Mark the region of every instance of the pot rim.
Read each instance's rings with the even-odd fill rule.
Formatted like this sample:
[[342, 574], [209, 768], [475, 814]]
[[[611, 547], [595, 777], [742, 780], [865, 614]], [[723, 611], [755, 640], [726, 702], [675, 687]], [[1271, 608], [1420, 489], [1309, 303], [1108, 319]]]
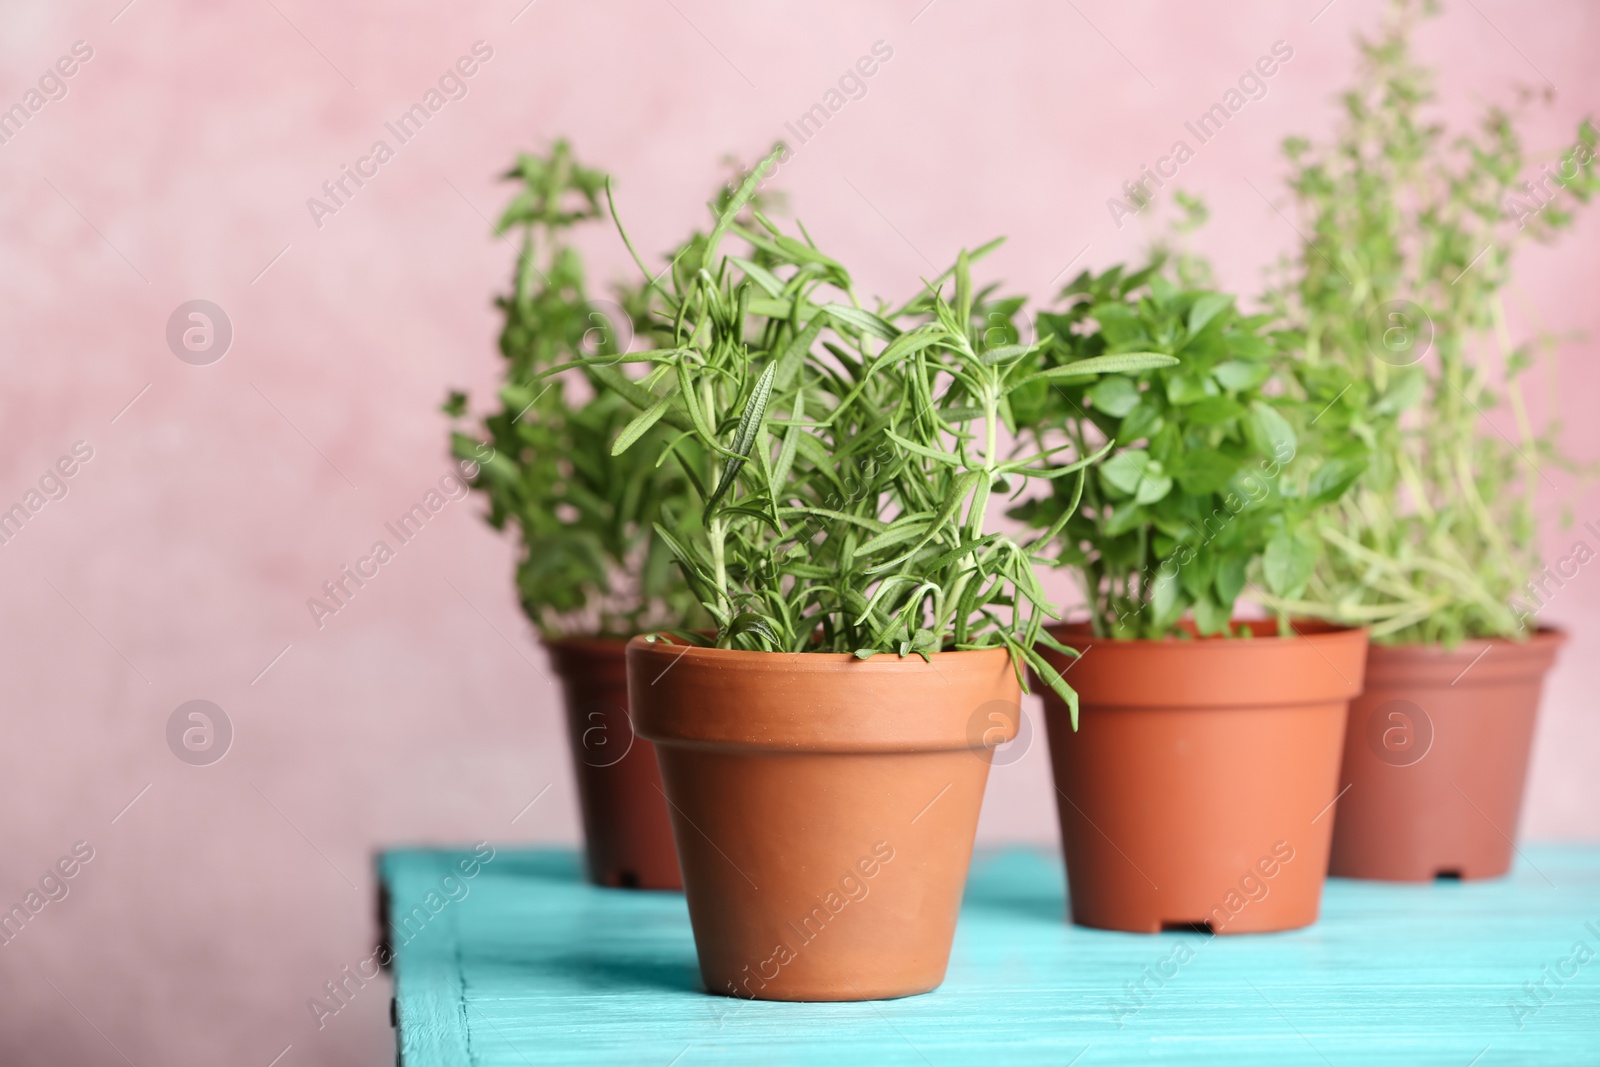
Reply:
[[[848, 653], [779, 653], [707, 648], [639, 637], [627, 645], [630, 703], [637, 734], [659, 745], [698, 747], [730, 753], [855, 754], [897, 755], [987, 749], [997, 727], [1008, 741], [1020, 726], [1020, 683], [1006, 647], [934, 654], [931, 664], [916, 656], [879, 655], [863, 661]], [[989, 714], [1004, 710], [1002, 721]]]
[[852, 653], [817, 652], [773, 652], [718, 648], [677, 643], [669, 634], [650, 633], [637, 636], [628, 641], [626, 647], [648, 655], [703, 662], [714, 661], [717, 669], [772, 671], [836, 671], [842, 668], [875, 672], [926, 669], [938, 663], [960, 658], [1003, 655], [1010, 658], [1010, 650], [1002, 645], [990, 648], [931, 652], [932, 664], [916, 653], [900, 656], [891, 652], [880, 652], [866, 659], [860, 659]]
[[1570, 633], [1567, 629], [1551, 625], [1542, 625], [1522, 640], [1498, 636], [1465, 638], [1453, 648], [1447, 648], [1442, 642], [1386, 644], [1375, 641], [1370, 646], [1374, 652], [1415, 656], [1458, 657], [1482, 652], [1485, 648], [1501, 648], [1526, 653], [1551, 648], [1559, 648], [1570, 640]]
[[537, 639], [542, 646], [552, 649], [556, 648], [578, 650], [603, 650], [624, 649], [632, 637], [614, 637], [597, 634], [584, 633], [557, 637], [540, 634]]
[[[1065, 637], [1086, 637], [1118, 647], [1172, 647], [1195, 648], [1210, 643], [1228, 646], [1244, 646], [1261, 642], [1293, 642], [1316, 638], [1343, 638], [1366, 633], [1367, 627], [1349, 626], [1318, 619], [1291, 619], [1290, 625], [1296, 632], [1287, 636], [1276, 633], [1276, 619], [1251, 619], [1235, 618], [1230, 620], [1229, 626], [1249, 625], [1253, 636], [1248, 639], [1224, 635], [1200, 636], [1192, 633], [1187, 639], [1170, 635], [1159, 638], [1129, 638], [1101, 637], [1093, 634], [1089, 620], [1061, 621], [1045, 625], [1046, 631], [1059, 640]], [[1179, 624], [1192, 631], [1192, 620], [1186, 619]], [[1257, 632], [1258, 628], [1269, 632]]]
[[[1046, 660], [1067, 669], [1066, 682], [1077, 690], [1083, 709], [1219, 709], [1284, 708], [1347, 702], [1362, 691], [1367, 659], [1368, 630], [1309, 621], [1290, 638], [1277, 638], [1275, 620], [1241, 620], [1263, 636], [1244, 639], [1233, 637], [1122, 639], [1093, 637], [1086, 623], [1048, 628], [1063, 645], [1082, 651], [1067, 663], [1063, 654], [1042, 646], [1039, 651]], [[1055, 707], [1050, 692], [1045, 692], [1046, 708]]]

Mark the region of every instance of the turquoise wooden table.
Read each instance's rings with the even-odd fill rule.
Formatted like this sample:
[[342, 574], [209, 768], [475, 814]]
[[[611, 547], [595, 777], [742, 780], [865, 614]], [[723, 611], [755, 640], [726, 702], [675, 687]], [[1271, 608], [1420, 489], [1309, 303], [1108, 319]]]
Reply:
[[1064, 921], [1064, 876], [1057, 855], [1020, 849], [976, 856], [945, 984], [932, 994], [895, 1001], [848, 1004], [784, 1004], [736, 1000], [703, 993], [683, 896], [590, 887], [571, 851], [499, 851], [486, 863], [469, 853], [411, 850], [387, 853], [380, 861], [394, 952], [398, 1041], [402, 1067], [604, 1063], [683, 1067], [705, 1064], [1078, 1064], [1434, 1064], [1459, 1066], [1600, 1064], [1600, 847], [1527, 846], [1512, 876], [1491, 882], [1394, 885], [1332, 880], [1316, 927], [1285, 934], [1211, 938], [1203, 934], [1132, 935], [1075, 928]]

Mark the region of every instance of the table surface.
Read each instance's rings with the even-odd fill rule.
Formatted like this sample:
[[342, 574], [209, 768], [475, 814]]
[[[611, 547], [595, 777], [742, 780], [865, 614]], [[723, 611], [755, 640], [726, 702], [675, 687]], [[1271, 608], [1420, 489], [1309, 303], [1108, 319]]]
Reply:
[[659, 1067], [707, 1064], [1006, 1064], [1215, 1063], [1409, 1065], [1600, 1064], [1600, 849], [1592, 845], [1524, 846], [1513, 874], [1493, 881], [1402, 885], [1331, 879], [1316, 926], [1282, 934], [1209, 938], [1203, 934], [1134, 935], [1078, 928], [1064, 921], [1064, 873], [1057, 855], [1020, 848], [975, 856], [946, 982], [931, 995], [846, 1005], [738, 1001], [702, 991], [684, 898], [679, 894], [594, 888], [583, 881], [577, 853], [501, 849], [469, 879], [460, 878], [461, 851], [399, 850], [379, 862], [393, 924], [410, 914], [406, 935], [393, 935], [398, 1042], [402, 1067], [482, 1067], [555, 1063], [626, 1063]]

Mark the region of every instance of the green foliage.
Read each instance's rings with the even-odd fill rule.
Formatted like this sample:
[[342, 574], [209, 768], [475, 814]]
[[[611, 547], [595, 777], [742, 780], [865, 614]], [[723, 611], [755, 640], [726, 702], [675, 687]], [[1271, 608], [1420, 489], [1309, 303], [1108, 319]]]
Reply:
[[[1160, 260], [1131, 275], [1118, 266], [1099, 275], [1085, 272], [1062, 291], [1059, 310], [1039, 315], [1042, 367], [1025, 405], [1017, 403], [1019, 422], [1043, 450], [1059, 432], [1083, 455], [1114, 441], [1118, 450], [1081, 489], [1057, 485], [1054, 495], [1022, 504], [1012, 515], [1049, 530], [1061, 544], [1058, 562], [1078, 571], [1096, 635], [1117, 638], [1159, 638], [1184, 632], [1179, 622], [1189, 615], [1200, 635], [1229, 633], [1234, 603], [1253, 579], [1281, 597], [1303, 592], [1320, 550], [1310, 522], [1317, 510], [1343, 492], [1358, 469], [1298, 455], [1297, 406], [1269, 393], [1277, 349], [1265, 316], [1243, 317], [1228, 294], [1179, 287], [1167, 278]], [[1161, 353], [1170, 357], [1165, 365], [1088, 380], [1070, 374], [1087, 360], [1116, 360], [1122, 353]]]
[[[606, 175], [578, 164], [565, 141], [557, 141], [548, 156], [522, 155], [505, 177], [520, 186], [495, 228], [497, 234], [516, 233], [521, 240], [510, 292], [495, 299], [505, 318], [499, 346], [507, 364], [496, 410], [469, 431], [452, 434], [452, 453], [478, 466], [471, 484], [489, 499], [488, 522], [499, 530], [512, 523], [522, 537], [516, 579], [523, 609], [542, 633], [627, 636], [652, 627], [692, 625], [697, 618], [695, 604], [653, 527], [668, 502], [683, 495], [688, 485], [672, 468], [658, 468], [643, 451], [614, 456], [609, 445], [635, 414], [625, 400], [599, 385], [634, 329], [624, 316], [588, 299], [582, 262], [566, 240], [571, 227], [599, 217]], [[545, 377], [551, 367], [588, 355], [600, 362], [578, 376]], [[620, 294], [628, 313], [647, 316], [649, 299], [639, 291]], [[467, 396], [454, 392], [444, 408], [458, 419], [466, 414]]]
[[[691, 484], [690, 496], [667, 505], [658, 528], [715, 626], [718, 646], [751, 650], [913, 654], [1002, 646], [1035, 668], [1070, 702], [1073, 694], [1034, 650], [1036, 642], [1054, 643], [1039, 628], [1052, 611], [1034, 572], [1035, 544], [1021, 545], [990, 526], [990, 499], [1038, 477], [1080, 484], [1094, 452], [1058, 462], [1061, 449], [1015, 458], [1003, 452], [1001, 434], [1012, 422], [1010, 397], [1039, 383], [1035, 346], [1020, 343], [1012, 318], [1021, 302], [973, 290], [968, 254], [907, 304], [862, 306], [846, 268], [817, 247], [803, 229], [790, 234], [746, 204], [775, 155], [758, 167], [720, 209], [706, 241], [654, 289], [670, 328], [657, 349], [624, 357], [643, 372], [606, 383], [639, 412], [612, 450], [661, 460]], [[674, 431], [662, 446], [633, 436], [643, 426]], [[723, 254], [723, 241], [742, 240], [746, 255]], [[1128, 362], [1134, 369], [1167, 359], [1145, 356]]]
[[[1270, 301], [1287, 322], [1292, 391], [1316, 417], [1311, 447], [1331, 456], [1359, 449], [1371, 457], [1356, 489], [1317, 524], [1325, 552], [1303, 596], [1285, 594], [1278, 607], [1371, 627], [1374, 641], [1453, 644], [1467, 637], [1524, 635], [1531, 620], [1517, 597], [1539, 562], [1533, 497], [1545, 467], [1570, 465], [1556, 451], [1557, 423], [1535, 431], [1524, 405], [1518, 376], [1550, 342], [1512, 347], [1502, 305], [1514, 248], [1524, 238], [1546, 240], [1572, 222], [1572, 207], [1595, 193], [1596, 128], [1585, 120], [1570, 148], [1532, 177], [1511, 113], [1490, 107], [1474, 132], [1453, 136], [1428, 116], [1431, 74], [1411, 57], [1408, 42], [1418, 17], [1432, 9], [1398, 0], [1381, 35], [1361, 42], [1361, 65], [1336, 138], [1323, 145], [1292, 138], [1285, 146], [1306, 240]], [[1510, 431], [1494, 427], [1487, 414], [1503, 402], [1510, 410]]]

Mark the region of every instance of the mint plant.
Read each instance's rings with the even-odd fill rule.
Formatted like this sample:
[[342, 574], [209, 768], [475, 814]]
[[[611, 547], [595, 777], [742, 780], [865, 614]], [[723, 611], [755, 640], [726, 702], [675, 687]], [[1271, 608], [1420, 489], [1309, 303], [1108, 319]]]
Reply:
[[[688, 484], [675, 469], [658, 467], [644, 452], [613, 456], [609, 444], [634, 415], [625, 401], [599, 384], [608, 363], [618, 358], [634, 326], [589, 300], [582, 261], [567, 240], [571, 228], [601, 217], [606, 175], [578, 163], [565, 141], [557, 141], [547, 155], [521, 155], [505, 177], [520, 186], [495, 227], [498, 235], [516, 233], [520, 250], [509, 292], [496, 298], [504, 318], [499, 347], [507, 365], [496, 409], [470, 429], [452, 434], [452, 453], [478, 466], [470, 484], [489, 499], [488, 522], [497, 529], [514, 526], [522, 541], [515, 580], [524, 611], [544, 636], [597, 635], [625, 637], [653, 627], [691, 625], [699, 618], [695, 604], [654, 524], [670, 501], [685, 494]], [[552, 378], [544, 372], [583, 356], [597, 356], [598, 366]], [[640, 290], [621, 294], [622, 304], [642, 317], [648, 316], [648, 300]], [[444, 411], [460, 420], [466, 414], [467, 395], [456, 391], [447, 400]]]
[[[639, 412], [611, 445], [618, 457], [635, 452], [680, 472], [691, 491], [664, 504], [657, 530], [717, 630], [707, 643], [744, 650], [902, 655], [1004, 647], [1071, 702], [1075, 697], [1033, 646], [1055, 644], [1041, 626], [1053, 613], [1034, 571], [1034, 554], [1055, 531], [1022, 545], [992, 525], [992, 502], [1037, 478], [1081, 486], [1085, 472], [1104, 450], [1077, 450], [1067, 443], [1022, 456], [1010, 455], [1002, 434], [1013, 427], [1012, 397], [1034, 385], [1173, 363], [1164, 355], [1114, 356], [1045, 371], [1036, 366], [1037, 346], [1019, 343], [1009, 319], [1021, 302], [974, 290], [968, 253], [907, 303], [864, 305], [846, 268], [815, 246], [802, 227], [790, 234], [748, 203], [776, 153], [754, 170], [721, 208], [691, 270], [682, 265], [648, 285], [672, 326], [659, 348], [621, 357], [634, 375], [608, 366], [604, 385]], [[744, 256], [723, 252], [729, 239], [743, 242]], [[671, 432], [661, 445], [645, 438], [664, 426]], [[594, 369], [601, 361], [590, 356], [573, 364]]]
[[[1511, 344], [1503, 299], [1518, 244], [1549, 239], [1572, 224], [1574, 208], [1595, 193], [1596, 128], [1586, 119], [1569, 146], [1534, 174], [1511, 111], [1489, 107], [1474, 130], [1454, 134], [1430, 115], [1432, 73], [1413, 58], [1409, 41], [1416, 25], [1436, 5], [1396, 0], [1383, 31], [1361, 43], [1360, 66], [1336, 137], [1320, 145], [1295, 137], [1284, 144], [1305, 242], [1285, 268], [1270, 303], [1286, 322], [1291, 390], [1316, 417], [1314, 447], [1324, 453], [1368, 456], [1358, 488], [1316, 523], [1325, 551], [1302, 595], [1281, 591], [1280, 610], [1311, 613], [1370, 628], [1374, 642], [1454, 644], [1468, 637], [1524, 637], [1533, 623], [1520, 592], [1539, 566], [1535, 495], [1548, 467], [1575, 468], [1557, 449], [1558, 421], [1534, 427], [1523, 399], [1521, 377], [1554, 343]], [[1510, 413], [1504, 429], [1489, 418], [1501, 404]]]
[[[1168, 264], [1158, 260], [1140, 271], [1084, 272], [1061, 292], [1058, 310], [1039, 315], [1041, 369], [1014, 403], [1020, 425], [1043, 451], [1061, 434], [1080, 453], [1096, 453], [1114, 441], [1116, 450], [1080, 488], [1058, 486], [1051, 496], [1022, 503], [1011, 514], [1045, 530], [1059, 545], [1057, 563], [1077, 571], [1096, 637], [1153, 639], [1183, 634], [1186, 616], [1200, 635], [1228, 634], [1235, 604], [1253, 580], [1280, 597], [1299, 596], [1309, 580], [1321, 548], [1311, 521], [1318, 510], [1342, 494], [1361, 468], [1342, 459], [1319, 462], [1299, 456], [1295, 405], [1274, 394], [1277, 341], [1266, 329], [1269, 316], [1243, 316], [1229, 294], [1178, 286], [1165, 275]], [[1085, 362], [1126, 358], [1127, 353], [1165, 353], [1165, 363], [1088, 380], [1054, 375]]]

